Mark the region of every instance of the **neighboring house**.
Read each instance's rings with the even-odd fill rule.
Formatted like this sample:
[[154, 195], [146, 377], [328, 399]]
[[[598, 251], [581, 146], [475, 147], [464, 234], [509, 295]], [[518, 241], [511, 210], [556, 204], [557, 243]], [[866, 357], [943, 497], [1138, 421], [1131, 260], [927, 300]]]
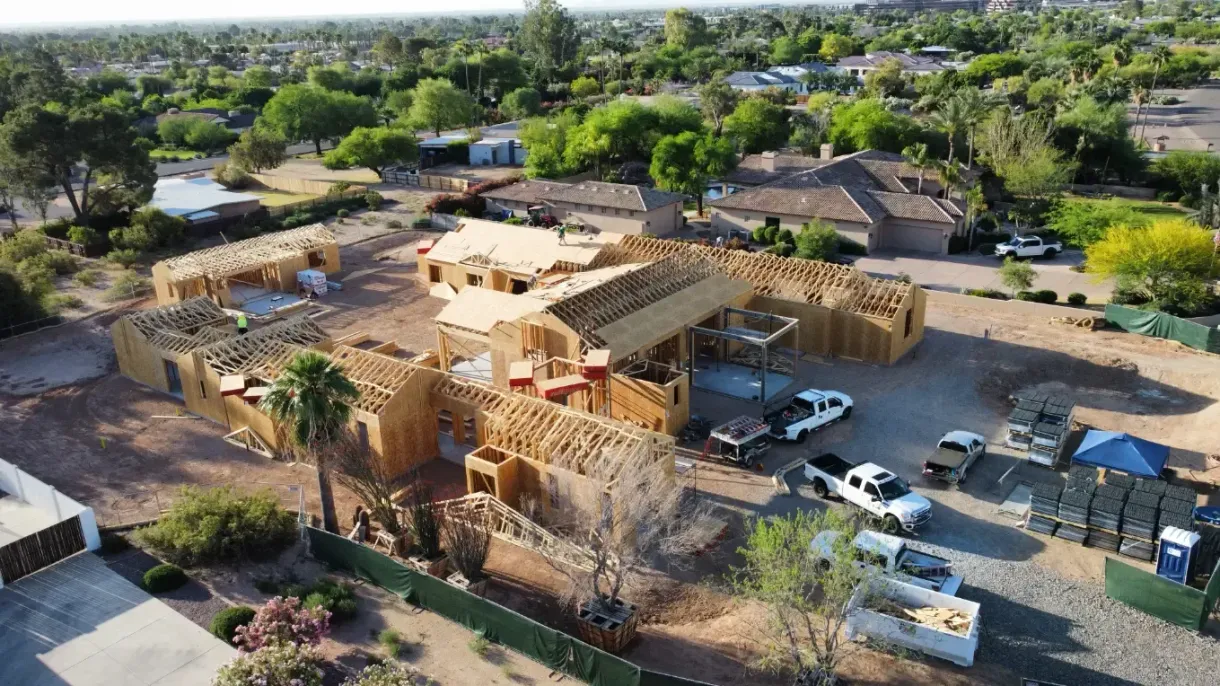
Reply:
[[[833, 146], [827, 144], [822, 146], [822, 157], [815, 157], [799, 154], [770, 151], [745, 156], [732, 171], [720, 180], [727, 185], [749, 187], [762, 185], [797, 173], [829, 164], [832, 160]], [[728, 195], [727, 189], [722, 189], [722, 193]]]
[[[93, 510], [68, 497], [6, 460], [0, 459], [0, 588], [84, 550], [97, 550], [100, 546], [100, 537]], [[0, 625], [0, 634], [18, 618], [14, 615], [0, 613], [6, 619]], [[6, 652], [4, 668], [12, 666], [13, 655]], [[3, 642], [7, 648], [14, 648], [14, 642], [10, 639]], [[31, 683], [15, 676], [13, 683]], [[48, 624], [44, 616], [41, 628], [46, 631]], [[0, 668], [0, 673], [12, 673]]]
[[723, 234], [733, 230], [750, 230], [761, 225], [773, 225], [799, 233], [803, 224], [815, 218], [833, 223], [841, 236], [871, 250], [882, 248], [910, 250], [940, 254], [947, 253], [949, 237], [963, 231], [964, 210], [959, 202], [935, 197], [943, 191], [934, 172], [926, 171], [920, 195], [917, 171], [905, 163], [901, 155], [877, 151], [865, 151], [835, 158], [827, 163], [710, 202], [712, 228]]
[[258, 210], [261, 206], [261, 198], [256, 195], [233, 192], [208, 178], [185, 179], [177, 178], [162, 178], [155, 183], [153, 197], [149, 204], [172, 216], [180, 216], [193, 225], [223, 218], [241, 216]]
[[685, 195], [633, 185], [588, 181], [572, 184], [540, 180], [527, 180], [481, 194], [490, 204], [489, 211], [501, 210], [516, 214], [525, 215], [530, 207], [547, 206], [549, 214], [561, 220], [572, 220], [600, 230], [629, 235], [647, 233], [659, 235], [676, 230], [683, 225], [682, 209]]
[[861, 56], [851, 56], [841, 59], [835, 66], [840, 70], [862, 79], [867, 73], [877, 70], [886, 60], [897, 59], [902, 65], [902, 73], [919, 75], [939, 72], [948, 69], [937, 57], [911, 55], [886, 51], [877, 51]]
[[730, 74], [725, 81], [736, 90], [745, 91], [759, 91], [774, 87], [790, 91], [794, 93], [803, 93], [805, 88], [803, 83], [791, 76], [785, 74], [768, 71], [764, 72], [756, 71], [741, 71]]
[[[489, 135], [477, 141], [469, 142], [469, 138], [465, 132], [451, 132], [434, 137], [421, 140], [418, 145], [422, 159], [431, 159], [435, 165], [447, 162], [484, 166], [502, 165], [523, 166], [528, 153], [515, 135]], [[449, 155], [449, 145], [467, 143], [468, 155], [465, 159], [452, 159]], [[491, 132], [494, 127], [488, 127], [483, 133]], [[515, 132], [515, 128], [507, 130]]]
[[136, 121], [135, 127], [143, 132], [155, 131], [162, 121], [172, 118], [197, 118], [221, 125], [235, 134], [239, 134], [253, 127], [257, 115], [252, 113], [248, 114], [235, 110], [227, 111], [214, 108], [201, 108], [193, 110], [180, 110], [176, 108], [171, 108], [162, 114], [142, 118]]

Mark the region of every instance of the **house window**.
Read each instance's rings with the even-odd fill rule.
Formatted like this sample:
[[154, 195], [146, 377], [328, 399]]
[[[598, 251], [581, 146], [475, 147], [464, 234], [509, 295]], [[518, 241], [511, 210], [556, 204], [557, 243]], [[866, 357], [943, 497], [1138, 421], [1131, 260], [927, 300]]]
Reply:
[[429, 281], [432, 283], [438, 283], [442, 281], [441, 272], [441, 268], [436, 265], [429, 265]]
[[646, 227], [650, 227], [651, 225], [651, 221], [646, 221], [645, 224]]
[[368, 426], [364, 421], [357, 420], [357, 424], [359, 444], [362, 450], [367, 453], [370, 449]]
[[616, 208], [614, 212], [615, 215], [617, 216], [621, 215], [621, 210]]
[[629, 216], [634, 217], [635, 217], [636, 213], [636, 211], [632, 211], [629, 211]]
[[674, 386], [673, 403], [675, 407], [681, 404], [681, 394], [682, 388], [681, 384], [679, 384]]
[[602, 207], [601, 209], [601, 213], [603, 214], [607, 214], [607, 209], [606, 207]]
[[318, 251], [308, 253], [308, 262], [310, 267], [313, 268], [324, 266], [326, 263], [324, 250], [318, 250]]
[[466, 276], [467, 285], [474, 286], [481, 286], [483, 282], [483, 276], [476, 274], [468, 273]]
[[905, 316], [904, 339], [911, 337], [913, 326], [913, 310], [908, 309]]
[[771, 217], [767, 216], [769, 217], [765, 217], [764, 224], [768, 227], [774, 227], [779, 228], [781, 224], [780, 218], [776, 217]]

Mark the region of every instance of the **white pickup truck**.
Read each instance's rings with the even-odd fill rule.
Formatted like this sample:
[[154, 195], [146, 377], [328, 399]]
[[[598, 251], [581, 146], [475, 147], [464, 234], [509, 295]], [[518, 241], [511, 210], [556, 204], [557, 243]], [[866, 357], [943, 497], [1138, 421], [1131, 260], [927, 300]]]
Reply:
[[[869, 575], [880, 574], [894, 579], [949, 595], [955, 595], [963, 582], [963, 577], [954, 574], [953, 564], [949, 560], [911, 549], [902, 538], [872, 531], [861, 531], [854, 539], [854, 564]], [[822, 531], [811, 541], [811, 549], [815, 559], [829, 561], [836, 555], [835, 546], [841, 534], [835, 531]]]
[[811, 482], [816, 495], [823, 499], [833, 493], [877, 519], [884, 532], [894, 534], [902, 530], [913, 531], [931, 518], [931, 503], [925, 498], [911, 491], [907, 482], [874, 463], [859, 464], [848, 462], [830, 452], [805, 461], [804, 472], [806, 479]]
[[835, 391], [825, 391], [809, 389], [795, 394], [787, 406], [781, 410], [766, 415], [765, 419], [770, 425], [770, 435], [775, 438], [803, 443], [810, 433], [832, 422], [850, 417], [853, 405], [852, 399], [845, 394]]
[[1045, 241], [1041, 238], [1036, 236], [1014, 236], [1007, 242], [998, 244], [995, 249], [995, 256], [1002, 258], [1008, 257], [1025, 258], [1039, 257], [1052, 258], [1063, 250], [1062, 244], [1057, 241]]
[[975, 433], [964, 431], [951, 431], [943, 436], [933, 454], [923, 462], [923, 475], [929, 478], [936, 479], [961, 486], [965, 484], [968, 471], [973, 464], [985, 456], [986, 446], [984, 437]]

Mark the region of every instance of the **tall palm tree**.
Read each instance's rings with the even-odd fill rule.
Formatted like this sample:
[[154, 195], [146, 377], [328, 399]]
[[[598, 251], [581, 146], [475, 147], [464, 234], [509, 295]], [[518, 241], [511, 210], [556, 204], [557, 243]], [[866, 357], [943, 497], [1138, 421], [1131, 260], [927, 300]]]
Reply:
[[454, 51], [461, 55], [465, 66], [465, 85], [468, 95], [470, 94], [469, 61], [469, 56], [471, 53], [471, 44], [465, 39], [460, 39], [455, 41], [452, 47]]
[[953, 160], [956, 136], [966, 127], [966, 114], [961, 101], [956, 97], [950, 99], [928, 118], [934, 128], [946, 134], [948, 138], [948, 160]]
[[933, 161], [928, 151], [927, 145], [923, 143], [916, 143], [903, 149], [902, 154], [907, 164], [917, 170], [918, 176], [918, 180], [917, 193], [922, 193], [922, 185], [926, 170], [933, 165]]
[[941, 184], [944, 190], [944, 195], [945, 199], [950, 199], [952, 194], [961, 183], [962, 179], [960, 168], [956, 162], [950, 161], [938, 164], [937, 169]]
[[328, 449], [339, 439], [352, 416], [352, 404], [361, 393], [336, 364], [323, 354], [315, 351], [305, 351], [296, 355], [284, 368], [281, 374], [273, 383], [259, 405], [276, 423], [285, 427], [293, 443], [313, 459], [317, 468], [324, 527], [328, 532], [339, 533], [333, 494], [330, 483]]
[[986, 118], [990, 111], [996, 107], [998, 101], [993, 97], [976, 88], [964, 88], [953, 97], [957, 100], [963, 117], [963, 121], [968, 130], [968, 161], [967, 168], [972, 168], [977, 128]]
[[[1145, 108], [1145, 112], [1143, 126], [1139, 130], [1137, 141], [1144, 141], [1144, 134], [1146, 129], [1147, 121], [1150, 115], [1151, 99], [1155, 93], [1156, 85], [1160, 71], [1165, 63], [1173, 56], [1168, 46], [1164, 45], [1159, 45], [1154, 48], [1152, 52], [1152, 59], [1154, 66], [1154, 73], [1149, 91], [1149, 102]], [[1139, 113], [1137, 110], [1136, 126], [1139, 127]]]

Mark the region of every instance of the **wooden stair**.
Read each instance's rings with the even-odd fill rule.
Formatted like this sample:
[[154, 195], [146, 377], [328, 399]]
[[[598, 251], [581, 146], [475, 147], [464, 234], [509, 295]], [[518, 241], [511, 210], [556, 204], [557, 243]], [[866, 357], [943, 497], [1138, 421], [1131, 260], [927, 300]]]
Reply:
[[486, 518], [487, 524], [495, 538], [538, 553], [546, 557], [585, 571], [593, 571], [590, 551], [558, 538], [542, 527], [488, 493], [482, 492], [466, 495], [459, 498], [433, 503], [442, 515], [461, 515], [482, 516]]

